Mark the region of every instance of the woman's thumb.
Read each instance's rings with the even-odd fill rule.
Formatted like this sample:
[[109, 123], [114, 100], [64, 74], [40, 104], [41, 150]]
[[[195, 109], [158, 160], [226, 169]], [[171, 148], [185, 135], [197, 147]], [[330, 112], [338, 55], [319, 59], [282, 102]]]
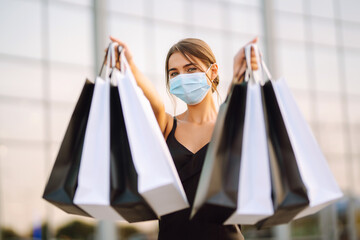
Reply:
[[258, 37], [256, 37], [250, 42], [253, 43], [257, 43], [258, 39]]

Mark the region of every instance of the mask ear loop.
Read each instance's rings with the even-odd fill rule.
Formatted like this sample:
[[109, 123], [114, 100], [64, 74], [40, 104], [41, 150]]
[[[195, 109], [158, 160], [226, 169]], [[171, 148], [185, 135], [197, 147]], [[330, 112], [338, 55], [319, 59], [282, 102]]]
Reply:
[[[212, 65], [216, 63], [212, 63], [213, 64], [210, 64], [209, 68], [206, 70], [205, 75], [206, 76], [207, 76], [207, 72], [208, 72], [210, 68], [211, 70]], [[213, 79], [212, 81], [210, 77], [209, 79], [212, 85], [214, 84]]]

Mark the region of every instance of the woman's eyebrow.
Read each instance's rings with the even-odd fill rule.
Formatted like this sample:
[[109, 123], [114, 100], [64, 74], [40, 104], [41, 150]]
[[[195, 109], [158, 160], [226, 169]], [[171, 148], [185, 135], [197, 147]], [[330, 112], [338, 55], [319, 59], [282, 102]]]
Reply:
[[192, 65], [195, 66], [195, 64], [191, 63], [187, 64], [182, 67], [185, 68]]
[[[189, 63], [183, 66], [183, 68], [185, 68], [192, 65], [195, 66], [195, 64], [191, 63]], [[178, 70], [176, 68], [172, 68], [167, 71], [169, 72], [174, 70]]]

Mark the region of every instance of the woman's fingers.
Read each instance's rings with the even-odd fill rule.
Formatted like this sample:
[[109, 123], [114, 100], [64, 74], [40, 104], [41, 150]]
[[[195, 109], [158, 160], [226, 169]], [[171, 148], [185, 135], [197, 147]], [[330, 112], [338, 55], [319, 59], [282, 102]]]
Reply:
[[133, 64], [132, 55], [129, 49], [129, 48], [126, 43], [118, 39], [111, 36], [110, 35], [110, 40], [114, 42], [118, 43], [118, 45], [122, 47], [126, 58], [128, 63], [129, 63], [129, 65]]
[[239, 67], [237, 71], [234, 76], [234, 79], [237, 83], [245, 71], [246, 69], [246, 63], [244, 60]]
[[124, 47], [125, 45], [126, 47], [126, 44], [118, 39], [111, 36], [110, 37], [111, 41], [118, 43], [119, 45]]
[[[116, 62], [115, 66], [116, 68], [120, 69], [119, 52], [118, 46], [114, 46], [114, 50]], [[110, 36], [111, 41], [114, 42], [118, 43], [119, 46], [123, 46], [124, 48], [125, 43], [124, 43], [117, 39]], [[104, 51], [106, 52], [105, 59], [105, 65], [107, 62], [107, 57], [106, 57], [108, 52], [108, 48], [110, 47], [106, 47]], [[110, 63], [110, 67], [113, 67], [111, 61]]]
[[[259, 61], [256, 57], [254, 48], [252, 46], [251, 49], [251, 62], [250, 60], [251, 68], [254, 70], [258, 70], [258, 61]], [[256, 40], [257, 42], [257, 37]]]
[[258, 37], [255, 37], [254, 39], [249, 42], [248, 42], [247, 46], [248, 44], [257, 43], [258, 39]]

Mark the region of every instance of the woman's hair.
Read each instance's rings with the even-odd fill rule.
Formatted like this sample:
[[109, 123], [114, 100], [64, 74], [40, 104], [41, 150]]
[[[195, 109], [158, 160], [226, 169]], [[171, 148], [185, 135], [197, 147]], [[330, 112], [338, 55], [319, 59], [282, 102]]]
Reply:
[[[166, 88], [169, 95], [172, 96], [173, 103], [175, 104], [174, 115], [176, 111], [176, 102], [174, 98], [170, 93], [169, 74], [168, 69], [169, 71], [169, 59], [173, 53], [179, 52], [189, 61], [204, 72], [207, 70], [202, 68], [195, 61], [194, 57], [198, 58], [208, 68], [211, 64], [216, 63], [215, 57], [211, 49], [207, 43], [202, 40], [195, 38], [187, 38], [181, 40], [175, 44], [170, 48], [166, 58], [165, 66], [166, 80]], [[219, 74], [212, 82], [212, 87], [211, 85], [212, 93], [216, 91], [218, 95], [219, 100], [219, 94], [217, 90], [217, 87], [219, 83]]]

